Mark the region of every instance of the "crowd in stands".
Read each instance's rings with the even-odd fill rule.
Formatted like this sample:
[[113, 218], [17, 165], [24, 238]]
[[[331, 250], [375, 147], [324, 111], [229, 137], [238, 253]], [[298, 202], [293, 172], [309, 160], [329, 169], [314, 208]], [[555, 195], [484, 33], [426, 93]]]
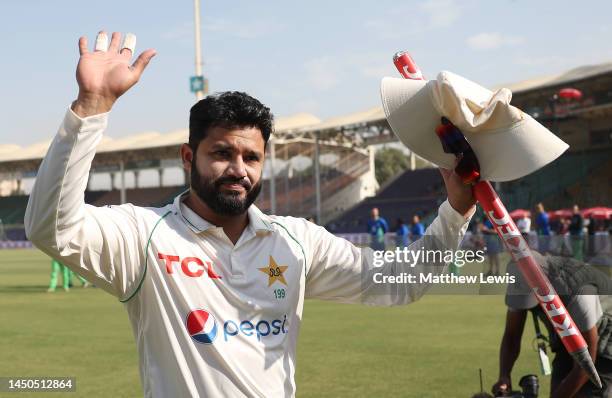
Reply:
[[[582, 261], [590, 261], [600, 265], [612, 265], [612, 242], [610, 238], [612, 230], [612, 208], [598, 207], [581, 210], [577, 204], [573, 208], [547, 212], [543, 204], [538, 203], [535, 209], [534, 221], [529, 210], [519, 209], [510, 213], [517, 227], [531, 248], [545, 254], [570, 256]], [[368, 245], [375, 250], [382, 250], [407, 246], [424, 235], [425, 227], [418, 214], [414, 214], [410, 224], [404, 222], [402, 218], [397, 218], [394, 225], [390, 225], [382, 211], [376, 207], [372, 207], [366, 224], [360, 233], [339, 234], [359, 245]], [[484, 250], [488, 257], [489, 269], [487, 274], [499, 276], [500, 270], [499, 254], [505, 250], [503, 244], [490, 221], [481, 214], [474, 217], [470, 225], [463, 247]]]
[[[519, 209], [510, 213], [516, 224], [518, 229], [528, 242], [530, 247], [544, 254], [548, 254], [573, 257], [581, 261], [591, 261], [603, 265], [612, 265], [612, 243], [610, 237], [612, 226], [612, 208], [598, 207], [581, 210], [577, 204], [571, 209], [565, 209], [547, 212], [543, 204], [539, 202], [535, 208], [535, 215], [533, 220], [530, 210]], [[489, 220], [479, 217], [473, 222], [471, 228], [471, 244], [484, 247], [493, 257], [490, 262], [496, 264], [496, 254], [502, 251], [501, 243]], [[496, 273], [495, 268], [500, 269], [494, 265], [491, 273]]]

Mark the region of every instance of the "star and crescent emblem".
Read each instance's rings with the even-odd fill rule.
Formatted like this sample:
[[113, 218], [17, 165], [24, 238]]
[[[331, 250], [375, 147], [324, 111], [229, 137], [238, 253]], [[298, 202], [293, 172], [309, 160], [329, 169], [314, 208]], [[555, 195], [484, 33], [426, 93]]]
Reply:
[[288, 266], [284, 265], [278, 265], [272, 256], [269, 257], [269, 262], [268, 266], [264, 267], [258, 268], [259, 271], [268, 275], [268, 287], [273, 285], [273, 283], [277, 281], [287, 286], [286, 280], [283, 273], [287, 270]]

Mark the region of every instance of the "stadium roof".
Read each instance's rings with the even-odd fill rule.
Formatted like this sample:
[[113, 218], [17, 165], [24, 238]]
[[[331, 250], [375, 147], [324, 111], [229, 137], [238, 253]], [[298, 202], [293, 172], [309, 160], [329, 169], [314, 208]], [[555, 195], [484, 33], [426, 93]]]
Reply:
[[612, 72], [612, 62], [602, 63], [603, 64], [581, 66], [559, 74], [545, 76], [531, 79], [511, 84], [497, 86], [498, 88], [505, 87], [510, 89], [513, 93], [517, 94], [529, 91], [566, 84], [594, 77]]
[[385, 117], [382, 107], [378, 106], [367, 110], [331, 118], [324, 121], [318, 124], [302, 129], [302, 131], [314, 131], [335, 130], [340, 128], [360, 125], [384, 119]]
[[[301, 113], [277, 119], [275, 125], [276, 132], [280, 135], [291, 132], [309, 132], [331, 130], [337, 130], [349, 127], [354, 127], [384, 120], [384, 114], [383, 109], [379, 106], [367, 110], [335, 117], [322, 121], [315, 116], [307, 113]], [[97, 153], [129, 151], [143, 149], [175, 146], [187, 141], [188, 135], [188, 129], [182, 129], [163, 134], [155, 131], [145, 132], [116, 139], [105, 136], [98, 148]], [[507, 85], [497, 86], [509, 88], [516, 94], [569, 83], [594, 77], [612, 72], [612, 62], [595, 65], [581, 66], [560, 74], [531, 79]], [[0, 145], [0, 163], [42, 158], [52, 140], [48, 140], [25, 147], [11, 144]]]
[[[115, 152], [172, 146], [179, 145], [188, 141], [188, 129], [181, 129], [164, 134], [154, 131], [140, 133], [121, 138], [115, 139], [105, 136], [97, 149], [97, 153]], [[22, 147], [12, 144], [4, 144], [0, 145], [0, 162], [16, 161], [30, 159], [39, 159], [43, 157], [51, 143], [51, 139], [28, 146]], [[275, 128], [277, 132], [281, 133], [303, 128], [321, 123], [321, 120], [315, 116], [307, 113], [299, 113], [286, 117], [279, 117], [275, 122]]]

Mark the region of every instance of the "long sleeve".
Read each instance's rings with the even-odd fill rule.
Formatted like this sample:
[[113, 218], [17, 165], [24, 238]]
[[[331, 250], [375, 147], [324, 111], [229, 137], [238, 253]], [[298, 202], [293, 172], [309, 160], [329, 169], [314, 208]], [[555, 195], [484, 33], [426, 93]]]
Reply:
[[[446, 263], [432, 261], [413, 264], [403, 261], [375, 261], [375, 252], [369, 248], [359, 248], [346, 240], [333, 235], [321, 227], [310, 227], [311, 232], [306, 235], [307, 252], [312, 253], [306, 279], [306, 297], [353, 303], [361, 303], [375, 305], [390, 305], [405, 304], [418, 300], [425, 292], [430, 285], [420, 281], [419, 273], [442, 274], [446, 269]], [[438, 215], [426, 231], [425, 236], [408, 246], [409, 251], [426, 250], [456, 250], [465, 234], [469, 221], [457, 213], [446, 200], [439, 208]], [[403, 273], [415, 275], [415, 283], [375, 283], [382, 276], [402, 275]], [[380, 274], [376, 279], [373, 274]]]
[[107, 122], [108, 114], [96, 115], [81, 119], [69, 109], [60, 128], [40, 166], [29, 200], [25, 217], [26, 234], [36, 247], [65, 264], [71, 269], [118, 298], [125, 298], [131, 294], [140, 278], [143, 256], [133, 205], [126, 205], [100, 208], [84, 204], [84, 193], [97, 144], [101, 141]]

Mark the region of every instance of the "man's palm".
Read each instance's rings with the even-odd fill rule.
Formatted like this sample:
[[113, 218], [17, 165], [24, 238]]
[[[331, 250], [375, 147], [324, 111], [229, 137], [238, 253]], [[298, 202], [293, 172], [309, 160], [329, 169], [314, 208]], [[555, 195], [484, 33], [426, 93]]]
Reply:
[[117, 98], [127, 91], [130, 87], [134, 85], [138, 79], [136, 73], [131, 69], [129, 64], [130, 56], [123, 54], [97, 51], [82, 55], [77, 66], [77, 80], [79, 87], [83, 92]]
[[132, 66], [130, 62], [132, 55], [130, 49], [120, 49], [119, 44], [121, 40], [121, 34], [114, 32], [108, 50], [89, 52], [87, 48], [87, 40], [84, 36], [79, 39], [80, 58], [77, 68], [76, 76], [81, 96], [90, 96], [101, 97], [108, 101], [113, 102], [136, 83], [150, 60], [156, 53], [151, 49], [142, 52]]

